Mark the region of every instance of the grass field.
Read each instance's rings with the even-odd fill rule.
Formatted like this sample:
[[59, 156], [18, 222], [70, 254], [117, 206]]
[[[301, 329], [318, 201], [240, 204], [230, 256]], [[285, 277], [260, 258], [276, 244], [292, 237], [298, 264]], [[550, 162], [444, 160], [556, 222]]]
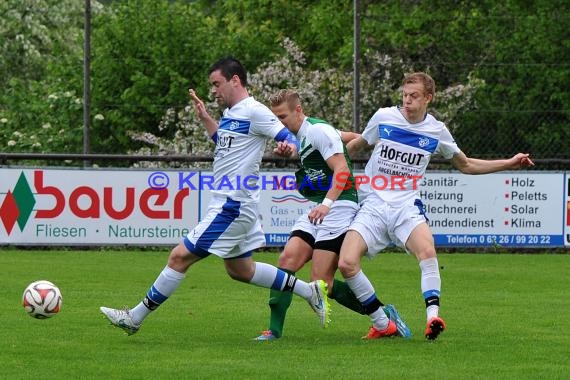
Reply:
[[[435, 343], [424, 340], [425, 312], [419, 288], [419, 270], [414, 258], [404, 254], [386, 253], [363, 265], [384, 303], [395, 303], [414, 334], [410, 340], [398, 338], [366, 342], [359, 339], [369, 327], [368, 317], [357, 315], [333, 302], [333, 320], [330, 328], [323, 330], [305, 301], [295, 297], [289, 312], [284, 338], [273, 342], [256, 342], [251, 339], [268, 326], [267, 290], [236, 282], [228, 278], [219, 259], [211, 258], [196, 265], [173, 297], [147, 319], [138, 334], [129, 337], [108, 325], [98, 310], [99, 306], [121, 307], [138, 303], [166, 262], [167, 253], [131, 251], [0, 251], [1, 284], [0, 293], [5, 305], [0, 310], [0, 350], [1, 354], [0, 379], [271, 379], [538, 379], [570, 379], [570, 288], [569, 284], [570, 254], [440, 254], [439, 259], [443, 284], [441, 314], [449, 327]], [[60, 314], [48, 320], [36, 320], [26, 315], [21, 305], [21, 296], [26, 284], [38, 279], [50, 279], [62, 289], [64, 304]], [[276, 253], [256, 253], [256, 260], [274, 263], [278, 260]], [[308, 271], [303, 270], [299, 276], [306, 279]]]

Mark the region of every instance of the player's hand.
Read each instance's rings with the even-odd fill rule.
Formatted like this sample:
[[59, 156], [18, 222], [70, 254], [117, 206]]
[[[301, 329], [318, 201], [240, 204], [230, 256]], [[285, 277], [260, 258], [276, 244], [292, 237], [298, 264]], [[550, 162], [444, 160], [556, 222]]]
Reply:
[[512, 159], [514, 162], [514, 168], [519, 169], [517, 168], [531, 167], [535, 165], [533, 161], [530, 159], [529, 154], [517, 153], [519, 154], [515, 155]]
[[325, 217], [329, 212], [330, 208], [322, 204], [319, 204], [310, 211], [308, 215], [309, 221], [313, 224], [321, 224], [323, 221]]
[[192, 98], [197, 115], [200, 119], [205, 119], [210, 117], [207, 111], [203, 101], [197, 96], [193, 88], [188, 90], [191, 100]]
[[294, 144], [291, 144], [286, 141], [279, 141], [273, 151], [274, 153], [280, 156], [286, 157], [290, 157], [296, 153], [296, 148]]

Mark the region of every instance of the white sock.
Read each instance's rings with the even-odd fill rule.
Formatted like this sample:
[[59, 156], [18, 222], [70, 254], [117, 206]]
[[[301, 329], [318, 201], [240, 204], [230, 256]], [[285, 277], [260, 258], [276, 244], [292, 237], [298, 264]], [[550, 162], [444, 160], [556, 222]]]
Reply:
[[435, 305], [432, 305], [426, 308], [427, 321], [434, 317], [437, 317], [439, 313], [439, 306]]
[[[361, 304], [365, 305], [376, 299], [377, 300], [374, 288], [369, 280], [362, 270], [361, 270], [353, 277], [345, 279], [347, 283]], [[369, 315], [375, 328], [382, 330], [388, 326], [389, 320], [382, 307], [379, 307], [378, 309]]]
[[259, 286], [272, 289], [286, 291], [290, 290], [292, 287], [292, 292], [308, 300], [311, 296], [312, 293], [309, 284], [279, 269], [272, 265], [260, 262], [255, 262], [255, 271], [250, 283]]
[[[430, 297], [436, 296], [439, 298], [441, 290], [441, 279], [440, 277], [438, 260], [434, 256], [434, 258], [427, 259], [420, 261], [419, 265], [421, 270], [421, 289], [424, 299]], [[428, 321], [432, 318], [438, 316], [439, 310], [439, 305], [429, 305], [426, 309], [426, 316]]]
[[[132, 309], [131, 309], [130, 314], [135, 323], [139, 324], [155, 309], [169, 298], [179, 286], [186, 275], [176, 271], [167, 266], [166, 266], [159, 275], [152, 286], [149, 290], [145, 299]], [[155, 305], [152, 309], [144, 303], [150, 299]]]

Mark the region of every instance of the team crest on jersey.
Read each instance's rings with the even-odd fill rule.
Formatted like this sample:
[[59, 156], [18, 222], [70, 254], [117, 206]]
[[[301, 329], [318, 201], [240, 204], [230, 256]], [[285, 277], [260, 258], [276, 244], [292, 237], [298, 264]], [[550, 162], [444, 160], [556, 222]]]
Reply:
[[238, 129], [240, 126], [238, 121], [235, 120], [231, 122], [229, 126], [229, 130], [233, 131], [234, 130]]
[[313, 181], [317, 181], [319, 178], [324, 177], [325, 177], [325, 173], [322, 170], [318, 169], [308, 168], [304, 171], [306, 171], [306, 175], [307, 179], [308, 179], [313, 182]]
[[430, 144], [430, 140], [428, 138], [422, 137], [420, 138], [419, 139], [419, 143], [418, 143], [421, 148], [423, 148], [429, 145]]

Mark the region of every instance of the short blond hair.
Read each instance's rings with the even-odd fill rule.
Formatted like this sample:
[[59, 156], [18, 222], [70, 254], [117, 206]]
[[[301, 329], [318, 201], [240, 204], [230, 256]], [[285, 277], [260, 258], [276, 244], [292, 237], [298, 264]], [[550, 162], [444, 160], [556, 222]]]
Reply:
[[433, 98], [435, 95], [435, 81], [431, 76], [424, 72], [415, 72], [405, 76], [402, 82], [402, 86], [407, 85], [405, 84], [420, 83], [424, 85], [425, 94], [430, 94]]
[[271, 107], [278, 106], [286, 102], [292, 110], [294, 108], [300, 104], [300, 98], [299, 93], [295, 91], [290, 89], [281, 89], [269, 97], [269, 102]]

